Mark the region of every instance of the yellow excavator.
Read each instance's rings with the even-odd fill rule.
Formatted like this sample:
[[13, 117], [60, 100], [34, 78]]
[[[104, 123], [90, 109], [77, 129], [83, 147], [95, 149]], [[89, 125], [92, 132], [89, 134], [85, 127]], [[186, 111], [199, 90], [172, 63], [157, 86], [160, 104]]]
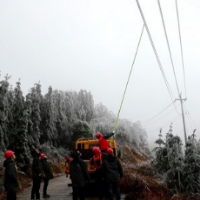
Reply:
[[[75, 145], [75, 149], [80, 152], [80, 158], [85, 161], [85, 162], [87, 166], [88, 172], [92, 181], [94, 181], [94, 176], [93, 178], [95, 171], [95, 166], [93, 165], [91, 165], [90, 160], [93, 156], [93, 152], [92, 151], [93, 147], [98, 146], [98, 140], [93, 138], [80, 138], [76, 141]], [[109, 139], [107, 140], [110, 146], [113, 150], [115, 156], [118, 156], [118, 151], [116, 141], [113, 139]], [[66, 176], [68, 176], [70, 171], [70, 167], [69, 169], [71, 159], [68, 157], [66, 157], [66, 161], [65, 163], [66, 169], [65, 174], [66, 172]]]

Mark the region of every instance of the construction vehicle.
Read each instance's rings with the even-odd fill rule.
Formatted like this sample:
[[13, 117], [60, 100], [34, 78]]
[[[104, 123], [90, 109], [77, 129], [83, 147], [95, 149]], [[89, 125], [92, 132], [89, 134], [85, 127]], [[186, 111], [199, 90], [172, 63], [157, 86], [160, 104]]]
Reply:
[[[98, 140], [93, 138], [80, 138], [76, 141], [75, 145], [75, 149], [80, 152], [80, 158], [85, 161], [85, 162], [87, 166], [88, 172], [90, 176], [92, 184], [94, 182], [95, 182], [94, 176], [95, 170], [95, 166], [90, 164], [90, 159], [94, 156], [92, 151], [93, 147], [98, 146]], [[113, 150], [115, 156], [118, 156], [118, 152], [116, 142], [114, 139], [109, 139], [107, 140], [109, 144], [109, 145]], [[66, 157], [66, 170], [65, 172], [67, 177], [69, 175], [70, 169], [70, 167], [69, 169], [71, 159], [68, 157]]]

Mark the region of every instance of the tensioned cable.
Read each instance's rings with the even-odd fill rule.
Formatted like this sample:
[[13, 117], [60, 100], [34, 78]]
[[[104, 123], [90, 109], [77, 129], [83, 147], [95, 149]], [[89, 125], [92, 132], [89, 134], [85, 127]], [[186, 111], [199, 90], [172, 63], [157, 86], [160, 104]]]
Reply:
[[[166, 85], [172, 101], [174, 103], [173, 99], [174, 98], [175, 100], [175, 98], [172, 92], [166, 77], [162, 66], [160, 60], [158, 56], [158, 54], [152, 39], [150, 32], [148, 27], [143, 13], [140, 5], [138, 1], [139, 0], [136, 0], [139, 10], [143, 20], [145, 26], [150, 40], [152, 46], [155, 54], [156, 55], [156, 59], [158, 63], [160, 69]], [[178, 111], [179, 110], [176, 110], [178, 114], [179, 114]], [[175, 105], [174, 106], [176, 109]], [[173, 97], [172, 99], [172, 95]]]
[[192, 118], [188, 110], [185, 105], [184, 103], [184, 107], [186, 111], [187, 112], [189, 117], [190, 117], [190, 120], [195, 128], [196, 128], [196, 126], [193, 120], [192, 119]]
[[185, 113], [188, 119], [191, 129], [192, 129], [192, 125], [188, 115], [186, 111]]
[[175, 79], [176, 83], [177, 91], [178, 91], [178, 95], [180, 94], [179, 90], [178, 83], [176, 75], [173, 61], [170, 47], [168, 38], [166, 28], [163, 14], [160, 2], [160, 0], [156, 1], [158, 2], [158, 5], [160, 13], [162, 20], [162, 22], [164, 30], [167, 43], [168, 47], [168, 49], [169, 53], [172, 66]]
[[[181, 118], [181, 115], [176, 116], [175, 118], [172, 119], [173, 120], [167, 123], [165, 123], [164, 125], [161, 126], [163, 128], [170, 124], [169, 123], [171, 124], [171, 123], [174, 123], [176, 121]], [[148, 132], [148, 133], [155, 132], [156, 130], [158, 130], [158, 129], [155, 129]], [[160, 130], [160, 129], [159, 129]]]
[[176, 121], [181, 118], [181, 115], [179, 115], [176, 117], [171, 121], [163, 125], [162, 127], [164, 127], [168, 125], [170, 122], [170, 124], [175, 122]]
[[186, 99], [186, 86], [185, 71], [184, 63], [183, 54], [182, 41], [181, 37], [180, 22], [179, 17], [178, 4], [177, 0], [176, 1], [176, 6], [177, 20], [178, 24], [179, 36], [181, 51], [182, 63], [183, 70], [184, 82], [185, 96]]
[[[156, 120], [152, 122], [151, 123], [151, 124], [155, 122], [156, 122], [170, 113], [176, 109], [175, 107], [174, 109], [170, 111]], [[180, 104], [177, 106], [176, 107], [180, 106]], [[148, 123], [147, 122], [147, 124], [148, 124]]]
[[115, 132], [117, 125], [119, 117], [119, 116], [122, 106], [125, 96], [125, 95], [128, 85], [131, 75], [132, 71], [136, 58], [139, 48], [139, 47], [141, 40], [144, 30], [144, 25], [143, 25], [141, 34], [139, 40], [136, 51], [133, 62], [132, 63], [131, 70], [130, 70], [127, 82], [125, 88], [121, 102], [119, 110], [117, 116], [116, 120], [115, 120], [113, 132]]
[[146, 123], [151, 120], [153, 119], [163, 112], [173, 104], [172, 102], [170, 105], [169, 105], [164, 109], [154, 116], [144, 122], [145, 123]]

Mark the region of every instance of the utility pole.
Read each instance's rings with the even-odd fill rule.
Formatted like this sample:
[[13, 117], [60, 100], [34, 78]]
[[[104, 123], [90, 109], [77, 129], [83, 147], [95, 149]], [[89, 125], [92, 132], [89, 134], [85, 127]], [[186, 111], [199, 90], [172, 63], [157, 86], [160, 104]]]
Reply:
[[183, 106], [183, 101], [184, 101], [188, 100], [186, 98], [184, 99], [181, 98], [181, 92], [179, 95], [180, 99], [176, 99], [176, 100], [180, 100], [181, 106], [182, 115], [183, 125], [184, 130], [185, 144], [186, 146], [187, 138], [186, 129], [185, 122], [185, 118]]

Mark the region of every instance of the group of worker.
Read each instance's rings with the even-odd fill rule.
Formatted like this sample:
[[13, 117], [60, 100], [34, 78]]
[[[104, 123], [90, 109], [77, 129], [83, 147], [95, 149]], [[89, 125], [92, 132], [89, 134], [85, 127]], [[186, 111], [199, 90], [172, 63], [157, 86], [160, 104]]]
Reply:
[[[44, 183], [43, 190], [43, 196], [44, 198], [48, 198], [51, 196], [47, 194], [47, 189], [49, 182], [49, 180], [53, 178], [53, 175], [50, 168], [49, 164], [47, 160], [47, 156], [43, 153], [41, 153], [38, 149], [34, 149], [30, 152], [33, 158], [32, 167], [32, 181], [33, 181], [32, 185], [31, 196], [31, 200], [40, 200], [40, 191], [39, 193], [41, 180], [43, 179]], [[6, 159], [3, 165], [5, 169], [4, 178], [4, 186], [6, 193], [7, 191], [7, 196], [6, 200], [16, 200], [17, 198], [16, 193], [20, 188], [21, 190], [21, 185], [19, 181], [17, 169], [17, 166], [15, 162], [16, 157], [14, 152], [10, 150], [7, 150], [4, 155]]]
[[36, 198], [36, 200], [40, 200], [40, 187], [41, 179], [45, 180], [44, 181], [43, 192], [43, 197], [45, 198], [49, 198], [50, 196], [51, 195], [47, 194], [47, 189], [49, 181], [49, 180], [53, 178], [53, 175], [50, 168], [49, 164], [47, 160], [47, 156], [39, 151], [38, 149], [33, 149], [31, 152], [32, 158], [33, 156], [32, 169], [32, 179], [33, 181], [31, 193], [31, 200], [35, 200], [35, 196]]
[[[114, 156], [113, 149], [109, 147], [108, 138], [114, 135], [113, 132], [109, 134], [105, 135], [105, 136], [98, 132], [95, 137], [99, 140], [99, 147], [93, 147], [92, 151], [94, 155], [90, 160], [91, 164], [95, 166], [95, 177], [96, 181], [99, 200], [102, 200], [104, 197], [109, 200], [113, 200], [113, 193], [115, 192], [116, 196], [116, 200], [121, 200], [120, 187], [120, 180], [123, 176], [123, 169], [118, 158]], [[88, 173], [86, 164], [80, 157], [80, 153], [74, 149], [70, 155], [72, 159], [70, 162], [70, 178], [72, 182], [73, 194], [73, 200], [79, 200], [77, 199], [83, 200], [85, 199], [84, 194], [84, 188], [86, 181], [90, 182], [90, 177]]]
[[[100, 200], [105, 197], [109, 200], [113, 200], [113, 191], [115, 191], [116, 196], [116, 200], [120, 200], [121, 197], [120, 192], [120, 185], [119, 187], [120, 180], [123, 176], [123, 170], [118, 158], [114, 156], [112, 147], [110, 149], [107, 139], [115, 134], [113, 132], [105, 136], [100, 133], [95, 134], [99, 141], [99, 147], [93, 147], [92, 151], [94, 155], [91, 159], [91, 163], [96, 167], [95, 176], [98, 189], [98, 195]], [[32, 181], [31, 200], [40, 200], [40, 185], [42, 178], [44, 182], [43, 193], [43, 198], [48, 198], [51, 196], [47, 192], [47, 187], [49, 183], [49, 180], [53, 178], [53, 175], [48, 164], [47, 157], [44, 153], [40, 153], [39, 149], [34, 149], [30, 152], [33, 158], [32, 167]], [[73, 200], [79, 200], [77, 199], [83, 200], [85, 199], [84, 188], [86, 181], [90, 182], [90, 176], [89, 176], [86, 164], [80, 157], [79, 152], [74, 150], [71, 154], [70, 169], [70, 177], [72, 181], [73, 195]], [[3, 165], [5, 169], [4, 180], [4, 187], [7, 193], [7, 200], [17, 200], [16, 192], [21, 188], [20, 184], [17, 171], [17, 167], [15, 161], [15, 152], [8, 150], [5, 153], [5, 160]]]

